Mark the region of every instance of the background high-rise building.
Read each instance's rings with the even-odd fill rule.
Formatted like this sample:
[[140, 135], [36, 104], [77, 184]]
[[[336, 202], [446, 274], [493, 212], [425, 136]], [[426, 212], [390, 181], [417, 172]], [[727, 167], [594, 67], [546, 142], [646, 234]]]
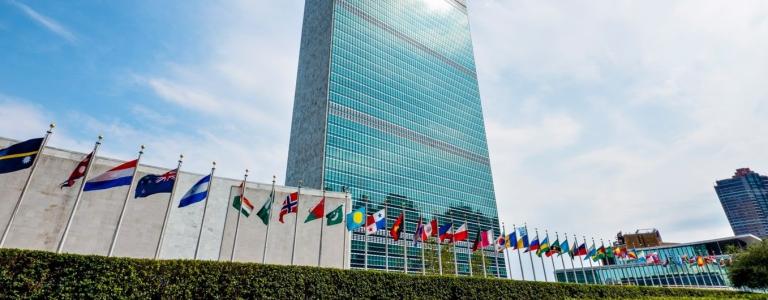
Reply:
[[715, 189], [728, 219], [735, 235], [752, 234], [761, 237], [768, 237], [768, 176], [763, 176], [747, 168], [736, 169], [735, 175], [730, 179], [719, 180], [716, 184]]
[[[386, 207], [389, 226], [404, 211], [406, 218], [406, 241], [395, 242], [381, 234], [366, 239], [362, 232], [353, 236], [351, 266], [404, 271], [403, 247], [408, 247], [408, 272], [422, 272], [421, 251], [409, 241], [419, 219], [438, 218], [440, 223], [469, 224], [471, 240], [479, 230], [492, 229], [498, 237], [500, 232], [466, 4], [465, 0], [412, 0], [390, 1], [346, 0], [306, 0], [286, 178], [286, 184], [350, 191], [355, 208], [365, 206], [370, 213]], [[503, 257], [488, 249], [486, 270], [489, 275], [506, 276]], [[458, 248], [458, 273], [469, 274], [469, 243], [461, 243]], [[442, 256], [446, 273], [454, 273], [453, 258]], [[435, 252], [427, 249], [427, 260], [435, 259]], [[426, 269], [437, 272], [437, 264], [427, 264]], [[472, 262], [480, 266], [479, 258]]]

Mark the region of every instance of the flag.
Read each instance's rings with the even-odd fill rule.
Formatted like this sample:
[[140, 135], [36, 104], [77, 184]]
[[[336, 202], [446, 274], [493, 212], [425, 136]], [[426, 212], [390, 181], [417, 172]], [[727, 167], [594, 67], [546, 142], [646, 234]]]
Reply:
[[577, 256], [582, 256], [587, 255], [587, 251], [586, 244], [584, 243], [582, 243], [578, 248], [575, 254]]
[[549, 257], [554, 254], [561, 253], [561, 251], [559, 239], [556, 239], [555, 241], [551, 243], [549, 251], [548, 250], [545, 254]]
[[567, 239], [560, 244], [560, 248], [559, 255], [557, 256], [562, 256], [562, 254], [566, 252], [570, 254], [572, 253], [572, 249], [571, 249]]
[[540, 242], [538, 249], [536, 253], [537, 256], [541, 257], [542, 254], [547, 252], [549, 251], [549, 247], [548, 236]]
[[180, 201], [179, 206], [180, 208], [202, 201], [206, 198], [208, 191], [208, 184], [212, 176], [208, 175], [199, 180], [196, 184], [192, 186], [188, 192], [184, 195]]
[[350, 231], [352, 231], [362, 227], [365, 221], [365, 209], [366, 208], [362, 207], [349, 213], [346, 217], [347, 229]]
[[233, 208], [240, 210], [240, 211], [245, 217], [249, 217], [253, 212], [255, 208], [251, 201], [247, 199], [244, 195], [237, 195], [239, 196], [235, 196], [233, 203]]
[[589, 249], [589, 250], [586, 254], [584, 260], [587, 260], [593, 257], [596, 253], [596, 251], [594, 243], [593, 244]]
[[636, 251], [628, 251], [627, 253], [627, 257], [630, 259], [636, 259], [637, 257], [636, 253], [634, 252]]
[[421, 217], [417, 224], [416, 230], [413, 236], [413, 243], [415, 247], [417, 244], [417, 242], [423, 241], [422, 237], [424, 229], [424, 225], [422, 223]]
[[701, 267], [704, 265], [704, 260], [702, 256], [697, 256], [697, 257], [696, 261], [698, 266]]
[[439, 242], [443, 242], [446, 240], [451, 241], [452, 239], [452, 232], [451, 234], [452, 223], [448, 223], [439, 227], [438, 230]]
[[0, 150], [0, 174], [8, 173], [20, 170], [25, 169], [31, 166], [39, 151], [43, 141], [43, 138], [36, 138], [11, 145], [8, 147]]
[[531, 241], [526, 251], [524, 252], [528, 252], [532, 251], [540, 249], [539, 248], [539, 244], [538, 237]]
[[67, 187], [71, 187], [75, 182], [79, 178], [83, 177], [93, 153], [90, 153], [80, 162], [72, 172], [67, 180], [60, 185], [60, 188]]
[[305, 220], [304, 224], [313, 220], [322, 218], [325, 213], [324, 210], [325, 200], [324, 196], [320, 201], [314, 208], [310, 210], [309, 214]]
[[608, 258], [613, 258], [615, 257], [614, 248], [609, 246], [610, 247], [605, 248], [605, 257]]
[[392, 237], [394, 241], [398, 241], [403, 230], [404, 215], [405, 214], [401, 213], [395, 222], [390, 230], [390, 234]]
[[512, 239], [511, 240], [510, 236], [515, 234], [513, 233], [505, 235], [504, 236], [504, 247], [507, 248], [512, 248], [512, 244], [513, 245], [511, 241]]
[[283, 203], [283, 205], [280, 211], [279, 218], [279, 222], [284, 223], [284, 215], [291, 213], [298, 213], [298, 202], [299, 196], [298, 192], [294, 192], [288, 195], [287, 195]]
[[373, 234], [380, 230], [386, 230], [386, 209], [381, 209], [381, 210], [367, 217], [366, 228], [366, 234]]
[[338, 207], [327, 214], [326, 215], [326, 225], [330, 226], [335, 225], [342, 223], [343, 219], [343, 205], [339, 205]]
[[91, 179], [86, 182], [83, 191], [89, 191], [107, 189], [120, 186], [130, 185], [133, 177], [133, 174], [137, 166], [138, 160], [132, 160], [115, 167], [107, 171], [102, 174]]
[[502, 234], [494, 241], [495, 247], [496, 252], [503, 252], [504, 248], [505, 249], [504, 245], [506, 244], [506, 239], [504, 234]]
[[605, 258], [605, 253], [606, 251], [604, 246], [602, 246], [597, 249], [596, 250], [594, 255], [592, 258], [593, 261], [597, 261], [602, 259]]
[[468, 237], [467, 225], [465, 222], [464, 224], [454, 231], [452, 238], [452, 242], [465, 241]]
[[257, 215], [265, 225], [268, 225], [271, 212], [271, 208], [272, 204], [274, 201], [274, 190], [269, 193], [270, 194], [268, 198], [257, 213]]
[[514, 250], [518, 249], [518, 245], [516, 232], [513, 230], [508, 236], [509, 243], [506, 247], [510, 247]]
[[149, 174], [144, 176], [138, 181], [135, 192], [135, 198], [141, 198], [160, 193], [171, 193], [177, 176], [177, 170], [171, 170], [161, 175], [157, 175]]
[[475, 251], [479, 249], [485, 248], [491, 245], [492, 241], [495, 243], [492, 230], [487, 230], [489, 231], [479, 231], [476, 239], [473, 245], [473, 251]]
[[480, 233], [479, 231], [474, 242], [473, 243], [472, 252], [476, 251], [481, 248], [482, 248], [482, 236], [486, 236], [487, 238], [487, 235], [483, 234], [485, 233], [481, 231]]
[[421, 236], [422, 241], [427, 241], [429, 237], [437, 236], [437, 222], [434, 218], [429, 222], [424, 224], [423, 226], [422, 237]]
[[520, 238], [517, 242], [516, 249], [521, 249], [529, 247], [528, 237], [527, 235], [527, 231], [524, 227], [520, 227], [519, 229], [518, 227], [518, 234]]

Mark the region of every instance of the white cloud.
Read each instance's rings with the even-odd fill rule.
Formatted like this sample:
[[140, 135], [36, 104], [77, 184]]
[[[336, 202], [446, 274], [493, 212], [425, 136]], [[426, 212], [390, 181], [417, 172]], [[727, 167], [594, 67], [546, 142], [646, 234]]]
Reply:
[[32, 20], [50, 31], [60, 37], [66, 40], [71, 43], [77, 42], [77, 37], [71, 31], [61, 24], [55, 20], [36, 11], [27, 5], [14, 0], [9, 0], [9, 4], [10, 3], [15, 6], [19, 9]]

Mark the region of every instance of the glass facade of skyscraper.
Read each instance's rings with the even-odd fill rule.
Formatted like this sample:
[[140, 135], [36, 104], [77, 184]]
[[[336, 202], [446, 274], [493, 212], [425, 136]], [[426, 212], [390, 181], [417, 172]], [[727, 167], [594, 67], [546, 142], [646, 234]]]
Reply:
[[[732, 285], [728, 277], [728, 267], [732, 258], [724, 251], [729, 247], [744, 248], [749, 244], [759, 242], [760, 238], [750, 235], [742, 235], [733, 237], [706, 241], [646, 248], [631, 249], [639, 259], [616, 259], [602, 260], [600, 266], [579, 268], [579, 262], [574, 262], [575, 268], [560, 269], [555, 271], [555, 275], [558, 282], [618, 285], [683, 287], [731, 287]], [[582, 259], [576, 256], [575, 260]]]
[[737, 170], [734, 176], [730, 179], [718, 180], [715, 189], [720, 200], [726, 215], [735, 234], [752, 234], [761, 237], [768, 237], [768, 176], [763, 176], [746, 168]]
[[[469, 274], [470, 244], [479, 230], [492, 230], [499, 236], [498, 218], [466, 4], [460, 0], [413, 0], [389, 1], [345, 0], [323, 1], [307, 0], [305, 15], [286, 184], [319, 185], [326, 189], [350, 191], [354, 208], [366, 207], [369, 213], [387, 208], [388, 229], [402, 212], [406, 215], [405, 240], [395, 242], [384, 232], [366, 237], [361, 231], [353, 236], [351, 266], [357, 268], [386, 269], [413, 272], [439, 272], [439, 263], [422, 263], [437, 260], [438, 251], [443, 261], [443, 273]], [[470, 241], [453, 246], [441, 245], [442, 251], [435, 250], [438, 245], [428, 245], [424, 251], [410, 240], [420, 218], [426, 222], [434, 218], [441, 224], [454, 223], [454, 229], [467, 221], [470, 229]], [[489, 248], [485, 255], [485, 274], [507, 276], [503, 258]], [[320, 53], [329, 56], [327, 62], [309, 61], [304, 58]], [[328, 86], [318, 85], [319, 93], [305, 88], [318, 80], [324, 80]], [[474, 272], [483, 272], [480, 259], [473, 257]], [[329, 73], [310, 76], [308, 70], [315, 67]], [[323, 37], [311, 42], [311, 30]], [[321, 162], [308, 156], [307, 152], [322, 156]], [[328, 18], [312, 19], [308, 14], [322, 15]], [[333, 24], [326, 29], [320, 24], [324, 20]], [[328, 50], [315, 47], [327, 41]], [[313, 120], [312, 114], [322, 114], [322, 120]], [[322, 130], [311, 131], [317, 126], [323, 126]], [[301, 128], [308, 128], [306, 134], [300, 133]], [[405, 265], [404, 247], [408, 251]]]

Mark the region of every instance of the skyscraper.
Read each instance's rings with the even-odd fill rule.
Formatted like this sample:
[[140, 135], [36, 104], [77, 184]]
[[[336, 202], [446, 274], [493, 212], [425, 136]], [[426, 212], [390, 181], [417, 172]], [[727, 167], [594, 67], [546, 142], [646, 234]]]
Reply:
[[[366, 206], [369, 213], [386, 207], [389, 226], [402, 211], [406, 218], [405, 237], [409, 240], [419, 219], [428, 220], [438, 217], [440, 224], [452, 222], [458, 226], [468, 221], [472, 239], [480, 229], [499, 233], [498, 218], [466, 4], [465, 0], [411, 0], [389, 1], [345, 0], [306, 0], [286, 178], [286, 184], [350, 191], [355, 207]], [[351, 265], [355, 268], [404, 270], [403, 246], [408, 247], [408, 272], [422, 272], [421, 251], [410, 242], [395, 242], [381, 234], [366, 238], [362, 233], [353, 235]], [[506, 276], [503, 258], [489, 250], [486, 254], [488, 275]], [[458, 250], [458, 273], [468, 274], [468, 245], [462, 242]], [[453, 265], [447, 265], [444, 273], [454, 273]], [[426, 258], [431, 259], [436, 252], [427, 249]], [[425, 266], [432, 271], [433, 264]]]
[[736, 169], [735, 175], [730, 179], [718, 180], [715, 187], [718, 196], [735, 235], [750, 234], [760, 237], [768, 237], [768, 176], [763, 176], [747, 168]]

